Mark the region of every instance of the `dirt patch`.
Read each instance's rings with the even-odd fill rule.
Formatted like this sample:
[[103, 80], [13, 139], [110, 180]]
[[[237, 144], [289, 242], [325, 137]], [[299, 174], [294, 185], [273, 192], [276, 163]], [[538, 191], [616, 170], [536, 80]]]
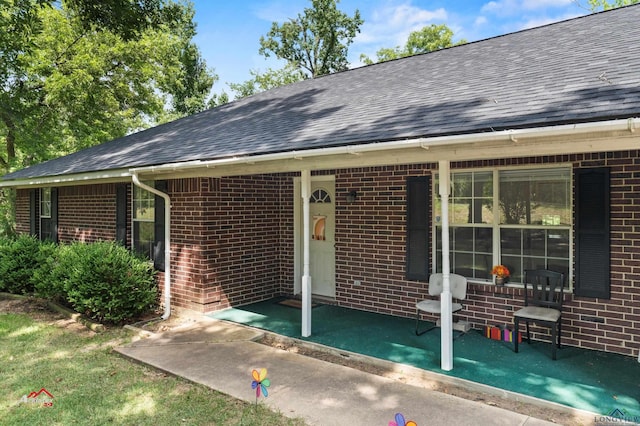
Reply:
[[0, 295], [0, 313], [5, 313], [24, 314], [29, 315], [32, 319], [62, 328], [78, 334], [90, 336], [96, 333], [81, 323], [62, 314], [51, 309], [46, 301], [41, 299], [29, 297], [19, 298], [15, 298], [8, 296]]
[[[463, 387], [435, 381], [396, 372], [377, 364], [360, 360], [335, 352], [315, 349], [290, 339], [282, 339], [268, 334], [259, 342], [273, 347], [356, 369], [365, 372], [400, 381], [411, 385], [418, 386], [466, 399], [483, 403], [551, 422], [570, 426], [593, 425], [594, 420], [593, 416], [569, 412], [548, 407], [514, 400]], [[67, 329], [74, 332], [88, 335], [94, 333], [83, 325], [77, 322], [49, 309], [46, 302], [35, 298], [14, 299], [10, 298], [5, 298], [0, 295], [0, 313], [13, 313], [26, 314], [36, 320]], [[162, 321], [156, 315], [151, 315], [134, 325], [153, 334], [194, 323], [195, 319], [187, 316], [173, 315], [167, 321]]]

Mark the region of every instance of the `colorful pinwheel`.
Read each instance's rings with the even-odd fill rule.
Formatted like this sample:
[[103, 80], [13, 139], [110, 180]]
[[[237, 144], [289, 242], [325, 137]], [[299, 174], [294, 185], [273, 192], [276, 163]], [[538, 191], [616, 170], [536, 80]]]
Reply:
[[400, 413], [396, 413], [395, 417], [395, 421], [391, 421], [389, 422], [389, 426], [417, 426], [417, 423], [411, 420], [409, 421], [405, 421], [404, 415]]
[[268, 395], [268, 391], [267, 389], [270, 385], [270, 379], [266, 378], [267, 374], [267, 369], [263, 367], [260, 371], [253, 369], [252, 374], [253, 380], [251, 385], [252, 389], [256, 389], [256, 403], [261, 394], [265, 397], [269, 396]]

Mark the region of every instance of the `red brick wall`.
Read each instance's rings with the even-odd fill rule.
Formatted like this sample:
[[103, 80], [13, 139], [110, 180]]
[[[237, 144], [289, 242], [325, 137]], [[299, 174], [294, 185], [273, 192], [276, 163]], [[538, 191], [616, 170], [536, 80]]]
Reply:
[[[406, 222], [406, 177], [430, 174], [429, 166], [419, 165], [340, 170], [336, 176], [336, 300], [341, 305], [358, 309], [403, 316], [408, 316], [415, 308], [416, 299], [422, 294], [423, 283], [405, 280]], [[356, 190], [358, 195], [355, 203], [349, 205], [343, 195], [351, 190]], [[360, 281], [360, 286], [353, 285], [356, 280]]]
[[16, 192], [16, 203], [15, 207], [16, 225], [16, 232], [19, 234], [30, 234], [30, 216], [29, 193], [29, 189], [17, 189]]
[[58, 192], [58, 237], [60, 242], [80, 241], [89, 243], [99, 241], [114, 241], [116, 234], [116, 184], [103, 184], [101, 185], [91, 185], [72, 187], [59, 187]]
[[[336, 260], [337, 302], [343, 306], [412, 318], [415, 314], [415, 303], [427, 295], [426, 282], [405, 281], [405, 180], [407, 176], [415, 176], [431, 173], [428, 165], [341, 170], [337, 172], [336, 185], [338, 194], [355, 188], [359, 194], [358, 201], [350, 206], [338, 197], [336, 220], [337, 250]], [[570, 292], [566, 295], [562, 337], [564, 344], [635, 356], [640, 346], [640, 237], [640, 172], [638, 151], [620, 153], [579, 155], [461, 163], [452, 164], [452, 169], [475, 168], [509, 165], [528, 165], [558, 163], [571, 163], [575, 167], [611, 167], [611, 228], [612, 232], [611, 299], [607, 300], [575, 297]], [[520, 288], [499, 287], [489, 284], [469, 284], [467, 305], [459, 318], [470, 322], [477, 328], [489, 324], [512, 324], [512, 311], [522, 306], [523, 294]], [[535, 338], [547, 339], [547, 330], [531, 327]], [[354, 286], [354, 280], [361, 280], [361, 286]]]
[[[199, 178], [170, 180], [168, 189], [172, 205], [172, 306], [205, 312], [267, 299], [286, 292], [291, 294], [293, 286], [293, 185], [291, 177], [277, 176], [253, 176], [247, 177], [220, 179]], [[116, 184], [59, 187], [58, 210], [59, 236], [61, 242], [115, 240]], [[18, 190], [16, 205], [17, 229], [19, 233], [29, 233], [29, 190]], [[164, 288], [164, 276], [161, 272], [158, 276], [159, 288]], [[128, 205], [128, 225], [131, 218], [130, 205]]]
[[[206, 178], [170, 180], [169, 191], [172, 199], [173, 305], [205, 312], [257, 301], [293, 291], [293, 181], [291, 175], [270, 175], [218, 179]], [[430, 174], [435, 165], [407, 165], [353, 169], [321, 172], [336, 175], [336, 302], [343, 306], [407, 317], [415, 315], [415, 303], [426, 296], [426, 283], [404, 280], [406, 177]], [[593, 154], [461, 163], [451, 164], [454, 169], [559, 163], [582, 167], [611, 167], [612, 228], [611, 300], [566, 297], [562, 341], [566, 344], [635, 356], [640, 346], [640, 202], [640, 160], [637, 151], [611, 154]], [[60, 188], [59, 217], [62, 240], [79, 239], [113, 239], [115, 235], [115, 185], [93, 185], [74, 188]], [[512, 323], [512, 311], [522, 305], [522, 290], [515, 287], [499, 288], [489, 284], [470, 284], [466, 306], [460, 317], [479, 327], [488, 324]], [[18, 231], [29, 232], [28, 190], [19, 190], [17, 198]], [[353, 189], [358, 190], [358, 201], [348, 205], [344, 194]], [[537, 338], [546, 331], [534, 329]]]
[[291, 179], [278, 176], [252, 176], [248, 177], [213, 179], [204, 178], [170, 181], [169, 191], [172, 201], [172, 263], [174, 267], [172, 283], [172, 303], [176, 306], [204, 312], [208, 312], [236, 305], [245, 304], [271, 298], [282, 293], [291, 291], [293, 279], [293, 208]]

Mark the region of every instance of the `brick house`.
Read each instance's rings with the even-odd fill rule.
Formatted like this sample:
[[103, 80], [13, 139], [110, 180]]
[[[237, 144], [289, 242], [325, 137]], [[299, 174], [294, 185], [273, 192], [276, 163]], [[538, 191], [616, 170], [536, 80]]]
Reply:
[[[0, 186], [17, 188], [16, 216], [18, 231], [62, 242], [118, 240], [152, 258], [162, 273], [159, 282], [172, 306], [205, 313], [283, 295], [311, 294], [345, 307], [409, 317], [415, 315], [415, 302], [425, 297], [429, 273], [442, 269], [442, 204], [448, 205], [450, 270], [468, 277], [470, 294], [461, 316], [475, 327], [512, 322], [512, 311], [523, 304], [522, 277], [524, 269], [542, 267], [566, 273], [563, 344], [637, 356], [640, 345], [640, 91], [640, 6], [630, 6], [413, 57], [363, 67], [275, 89], [3, 176]], [[493, 285], [490, 269], [501, 262], [514, 272], [506, 286]], [[438, 182], [450, 180], [450, 193], [440, 198]]]

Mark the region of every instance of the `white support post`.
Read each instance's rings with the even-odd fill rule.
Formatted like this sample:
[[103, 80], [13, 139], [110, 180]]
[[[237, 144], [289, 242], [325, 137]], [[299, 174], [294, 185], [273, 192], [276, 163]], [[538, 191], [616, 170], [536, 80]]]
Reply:
[[453, 328], [452, 305], [452, 297], [450, 285], [449, 238], [449, 218], [448, 214], [449, 206], [450, 184], [450, 178], [449, 161], [443, 160], [439, 162], [439, 194], [441, 197], [441, 211], [442, 225], [441, 229], [442, 253], [443, 290], [441, 296], [441, 368], [442, 370], [449, 371], [453, 369]]
[[301, 287], [302, 285], [302, 318], [301, 335], [308, 338], [311, 334], [311, 293], [312, 289], [311, 285], [310, 266], [310, 236], [311, 232], [310, 217], [310, 204], [311, 182], [310, 170], [303, 170], [301, 173], [301, 188], [303, 223], [302, 229], [303, 237], [303, 273]]

